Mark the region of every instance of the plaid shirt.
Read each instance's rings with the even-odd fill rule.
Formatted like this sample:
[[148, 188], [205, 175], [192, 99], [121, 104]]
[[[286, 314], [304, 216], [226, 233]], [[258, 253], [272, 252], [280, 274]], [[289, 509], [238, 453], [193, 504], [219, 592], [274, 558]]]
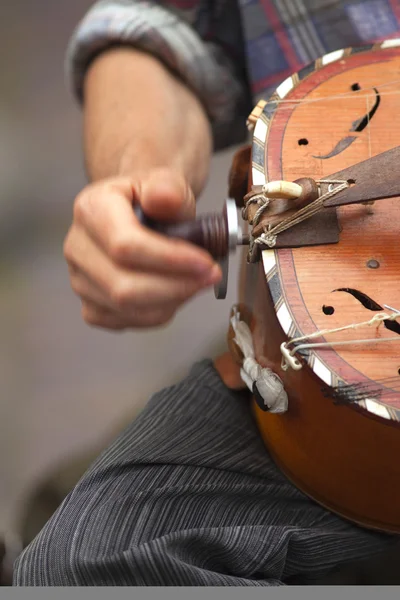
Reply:
[[326, 53], [345, 47], [365, 44], [400, 36], [400, 0], [177, 0], [154, 2], [135, 0], [103, 0], [96, 3], [77, 27], [70, 42], [67, 57], [67, 65], [74, 93], [82, 100], [83, 79], [90, 61], [99, 53], [113, 45], [123, 43], [151, 52], [183, 79], [202, 101], [213, 127], [215, 147], [222, 148], [243, 140], [245, 120], [257, 99], [265, 95], [291, 74]]

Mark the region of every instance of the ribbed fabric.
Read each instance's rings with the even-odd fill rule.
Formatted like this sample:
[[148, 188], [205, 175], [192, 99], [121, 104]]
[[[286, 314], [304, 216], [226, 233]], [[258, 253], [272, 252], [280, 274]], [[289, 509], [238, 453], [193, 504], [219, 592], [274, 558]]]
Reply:
[[15, 565], [14, 586], [273, 586], [289, 584], [313, 584], [337, 565], [374, 555], [393, 544], [393, 537], [360, 528], [332, 514], [306, 497], [289, 482], [269, 457], [253, 420], [247, 395], [229, 391], [223, 384], [210, 361], [206, 360], [195, 365], [188, 376], [178, 384], [156, 394], [138, 417], [97, 460], [68, 497], [41, 533], [23, 553]]

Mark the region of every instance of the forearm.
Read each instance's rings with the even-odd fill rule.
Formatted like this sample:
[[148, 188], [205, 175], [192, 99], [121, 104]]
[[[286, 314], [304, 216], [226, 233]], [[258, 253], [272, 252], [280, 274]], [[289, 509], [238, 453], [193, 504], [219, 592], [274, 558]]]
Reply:
[[169, 167], [184, 175], [196, 195], [200, 193], [206, 181], [212, 150], [212, 135], [206, 112], [195, 95], [154, 57], [132, 49], [115, 49], [105, 53], [94, 61], [86, 76], [84, 95], [84, 127], [85, 159], [89, 179], [95, 180], [118, 175], [136, 175], [157, 167]]

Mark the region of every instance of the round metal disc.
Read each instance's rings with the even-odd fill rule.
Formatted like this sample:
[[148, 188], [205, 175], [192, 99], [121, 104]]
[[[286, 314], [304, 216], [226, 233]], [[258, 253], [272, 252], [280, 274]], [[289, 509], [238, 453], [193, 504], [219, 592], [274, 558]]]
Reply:
[[239, 232], [239, 226], [237, 210], [236, 204], [234, 200], [229, 197], [225, 202], [225, 212], [227, 220], [228, 226], [229, 251], [234, 251], [237, 247]]
[[227, 294], [228, 283], [229, 261], [229, 254], [223, 259], [219, 261], [222, 272], [222, 278], [219, 283], [215, 284], [214, 291], [216, 299], [225, 299]]
[[227, 294], [228, 285], [229, 263], [229, 257], [230, 253], [236, 250], [239, 236], [239, 228], [237, 210], [236, 204], [234, 200], [229, 197], [225, 202], [224, 211], [226, 216], [228, 228], [228, 250], [226, 256], [218, 262], [222, 271], [222, 278], [220, 282], [214, 286], [214, 291], [216, 299], [225, 299]]

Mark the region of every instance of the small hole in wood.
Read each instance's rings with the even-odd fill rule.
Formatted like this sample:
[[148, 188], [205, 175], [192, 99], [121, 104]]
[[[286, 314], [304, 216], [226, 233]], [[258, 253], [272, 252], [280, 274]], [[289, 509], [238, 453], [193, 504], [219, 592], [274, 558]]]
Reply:
[[400, 367], [398, 370], [398, 374], [400, 375]]
[[351, 85], [352, 92], [353, 91], [359, 91], [361, 88], [359, 84], [357, 83], [355, 83]]
[[298, 145], [300, 146], [304, 146], [309, 144], [308, 140], [306, 138], [302, 138], [298, 140]]
[[380, 266], [380, 262], [375, 259], [370, 259], [367, 263], [367, 267], [370, 269], [378, 269]]
[[322, 308], [322, 310], [324, 314], [329, 316], [334, 314], [335, 310], [333, 306], [328, 306], [324, 305]]
[[347, 182], [351, 188], [354, 184], [355, 186], [356, 181], [353, 179], [348, 179]]

